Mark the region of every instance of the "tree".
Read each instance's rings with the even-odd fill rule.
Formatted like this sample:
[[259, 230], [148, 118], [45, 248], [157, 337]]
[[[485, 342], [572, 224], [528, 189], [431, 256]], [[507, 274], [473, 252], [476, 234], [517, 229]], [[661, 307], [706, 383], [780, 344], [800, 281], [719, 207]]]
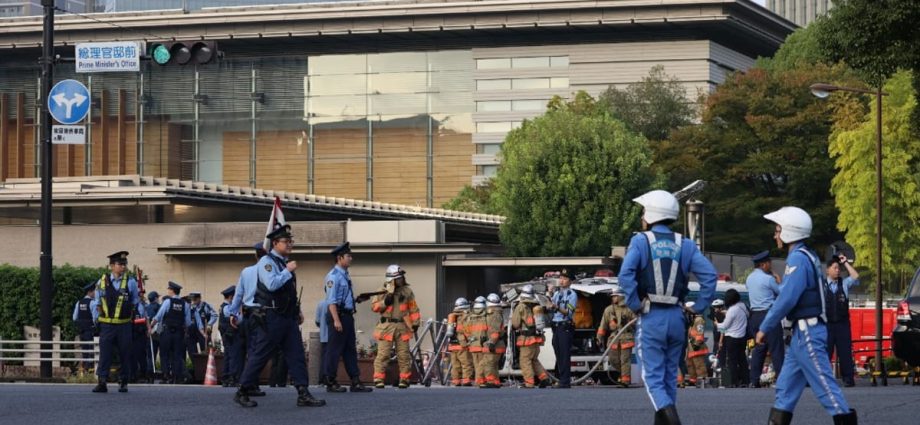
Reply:
[[501, 150], [502, 164], [494, 181], [493, 202], [506, 219], [500, 229], [500, 238], [511, 256], [553, 256], [602, 255], [609, 254], [611, 246], [626, 244], [631, 233], [638, 226], [640, 209], [631, 200], [661, 181], [651, 169], [651, 153], [646, 140], [615, 119], [590, 96], [584, 92], [578, 92], [570, 103], [557, 97], [551, 101], [546, 115], [528, 121], [508, 134]]
[[[899, 72], [886, 84], [885, 91], [890, 94], [883, 99], [883, 138], [884, 160], [883, 199], [883, 268], [889, 277], [913, 272], [920, 262], [920, 203], [920, 139], [910, 133], [910, 116], [917, 108], [917, 98], [910, 89], [910, 72]], [[837, 128], [830, 140], [830, 151], [838, 171], [832, 182], [832, 189], [839, 214], [838, 229], [846, 233], [847, 240], [860, 255], [859, 263], [877, 273], [874, 266], [876, 262], [875, 241], [876, 231], [874, 217], [876, 197], [875, 156], [876, 125], [875, 120], [875, 103], [872, 101], [872, 110], [864, 115], [858, 125], [847, 128]], [[873, 285], [868, 291], [875, 293]]]
[[467, 185], [459, 192], [457, 196], [444, 204], [442, 208], [450, 210], [488, 214], [499, 214], [492, 202], [491, 197], [494, 187], [491, 181], [482, 185], [476, 186]]
[[598, 101], [602, 108], [608, 108], [613, 117], [622, 121], [629, 129], [645, 136], [648, 140], [658, 141], [666, 139], [670, 131], [693, 122], [697, 115], [696, 110], [687, 95], [686, 89], [677, 78], [667, 76], [662, 65], [657, 65], [650, 69], [649, 75], [640, 82], [631, 84], [624, 90], [619, 90], [612, 86], [600, 95]]
[[813, 23], [805, 27], [796, 30], [788, 36], [772, 58], [758, 58], [756, 67], [772, 72], [779, 72], [817, 64], [830, 62], [818, 40], [817, 33], [820, 29], [818, 23]]

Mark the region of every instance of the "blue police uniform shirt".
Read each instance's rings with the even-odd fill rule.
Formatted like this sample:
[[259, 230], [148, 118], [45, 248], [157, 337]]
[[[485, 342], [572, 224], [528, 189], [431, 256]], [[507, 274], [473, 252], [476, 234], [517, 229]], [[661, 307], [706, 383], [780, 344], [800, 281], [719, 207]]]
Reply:
[[803, 242], [793, 243], [786, 261], [786, 268], [784, 272], [783, 280], [778, 297], [759, 328], [761, 332], [768, 333], [780, 325], [781, 320], [787, 316], [797, 304], [800, 298], [807, 287], [808, 279], [815, 274], [813, 261], [806, 255], [798, 250], [804, 246]]
[[[859, 280], [849, 276], [842, 280], [842, 284], [844, 293], [847, 298], [849, 298], [849, 292], [852, 287], [859, 285]], [[838, 289], [838, 285], [837, 280], [826, 278], [828, 286], [832, 293], [836, 294]]]
[[552, 321], [555, 322], [572, 321], [573, 319], [574, 311], [577, 305], [577, 294], [572, 288], [560, 288], [557, 292], [553, 294], [553, 300], [554, 304], [567, 310], [567, 314], [564, 314], [557, 310], [553, 313]]
[[[91, 312], [93, 322], [97, 324], [98, 315], [97, 304], [94, 298], [90, 303], [89, 308]], [[75, 304], [72, 316], [73, 321], [77, 321], [78, 317], [80, 301]], [[86, 296], [83, 298], [91, 298]]]
[[[157, 323], [162, 323], [163, 318], [165, 314], [169, 312], [171, 304], [172, 298], [168, 298], [162, 302], [159, 310], [154, 318]], [[191, 311], [189, 307], [189, 303], [185, 303], [184, 308], [184, 321], [186, 327], [190, 327], [192, 323], [192, 318]], [[200, 317], [196, 317], [196, 321], [199, 327], [201, 326]]]
[[203, 327], [201, 322], [200, 317], [199, 311], [203, 309], [205, 310], [208, 317], [208, 327], [213, 326], [217, 322], [218, 318], [218, 313], [207, 302], [202, 301], [196, 306], [192, 306], [191, 309], [194, 314], [198, 319], [196, 320], [196, 324], [199, 328]]
[[747, 278], [745, 283], [748, 291], [751, 309], [755, 311], [767, 310], [771, 308], [776, 298], [780, 291], [780, 287], [775, 278], [771, 275], [758, 268], [753, 271]]
[[329, 331], [327, 321], [325, 320], [325, 316], [328, 310], [328, 302], [324, 299], [319, 301], [316, 308], [315, 317], [315, 324], [319, 327], [320, 339], [320, 343], [327, 343], [329, 338]]
[[350, 278], [346, 269], [336, 265], [325, 277], [327, 308], [331, 303], [347, 310], [355, 311], [354, 300]]
[[[696, 277], [700, 286], [700, 291], [692, 309], [699, 315], [708, 308], [715, 296], [715, 291], [717, 283], [717, 272], [711, 263], [699, 250], [694, 242], [688, 239], [684, 238], [682, 242], [679, 263], [684, 275], [688, 276], [692, 272]], [[636, 233], [631, 240], [622, 264], [618, 279], [618, 284], [625, 293], [626, 306], [633, 311], [639, 311], [642, 305], [638, 292], [638, 274], [650, 266], [648, 238], [642, 233]], [[655, 233], [668, 234], [673, 233], [671, 229], [661, 224], [654, 224], [650, 230]]]
[[234, 296], [233, 300], [230, 305], [226, 307], [226, 314], [231, 314], [236, 315], [239, 319], [241, 316], [241, 307], [257, 308], [261, 306], [254, 302], [259, 277], [258, 274], [258, 262], [257, 264], [244, 268], [240, 274], [237, 287]]
[[158, 312], [160, 307], [161, 307], [161, 303], [156, 302], [148, 304], [149, 305], [145, 307], [147, 319], [150, 320], [154, 318]]
[[279, 267], [274, 257], [278, 258], [286, 262], [287, 258], [282, 256], [277, 251], [272, 250], [270, 255], [262, 256], [257, 264], [258, 281], [255, 283], [261, 282], [269, 292], [274, 292], [284, 286], [289, 280], [293, 278], [293, 274], [284, 267]]
[[[133, 305], [137, 306], [138, 310], [141, 315], [145, 315], [144, 305], [140, 301], [139, 293], [137, 283], [135, 279], [129, 277], [127, 280], [127, 284], [130, 298]], [[119, 290], [121, 289], [122, 277], [115, 278], [114, 274], [110, 274], [109, 279], [114, 289]], [[95, 293], [95, 301], [96, 305], [99, 305], [100, 301], [104, 296], [102, 290], [97, 288], [100, 286], [98, 284]], [[113, 310], [110, 314], [115, 314]], [[98, 312], [96, 316], [98, 318]]]

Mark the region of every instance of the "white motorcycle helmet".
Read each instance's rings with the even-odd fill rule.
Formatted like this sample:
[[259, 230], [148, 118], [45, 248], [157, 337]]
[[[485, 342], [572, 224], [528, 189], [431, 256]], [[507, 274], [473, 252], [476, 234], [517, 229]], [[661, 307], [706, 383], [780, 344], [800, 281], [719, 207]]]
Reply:
[[679, 213], [679, 204], [676, 198], [669, 192], [662, 190], [654, 190], [632, 200], [644, 208], [643, 218], [648, 224], [652, 224], [667, 220], [677, 220]]
[[778, 210], [765, 215], [764, 218], [775, 223], [781, 227], [780, 240], [784, 243], [790, 243], [809, 238], [812, 230], [812, 220], [808, 213], [797, 207], [783, 207]]
[[712, 307], [722, 307], [725, 305], [724, 300], [720, 299], [715, 299], [711, 304]]
[[501, 306], [501, 300], [500, 296], [494, 293], [490, 293], [486, 299], [486, 306], [489, 307], [494, 307]]

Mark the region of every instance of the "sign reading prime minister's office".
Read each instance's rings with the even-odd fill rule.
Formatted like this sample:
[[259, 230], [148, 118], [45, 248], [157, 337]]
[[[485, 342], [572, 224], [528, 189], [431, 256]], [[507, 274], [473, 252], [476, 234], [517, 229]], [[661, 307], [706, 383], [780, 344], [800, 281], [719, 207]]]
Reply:
[[76, 72], [80, 73], [101, 72], [136, 72], [140, 71], [141, 43], [133, 41], [123, 42], [104, 42], [82, 43], [75, 44]]

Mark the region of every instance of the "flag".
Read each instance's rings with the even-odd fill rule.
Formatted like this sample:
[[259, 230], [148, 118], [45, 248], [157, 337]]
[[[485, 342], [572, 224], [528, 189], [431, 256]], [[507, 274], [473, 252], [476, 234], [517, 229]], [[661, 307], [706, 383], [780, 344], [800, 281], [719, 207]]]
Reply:
[[280, 198], [276, 196], [275, 198], [273, 207], [266, 231], [263, 246], [265, 252], [271, 252], [271, 242], [268, 237], [268, 235], [278, 228], [284, 226], [286, 223], [281, 206]]

